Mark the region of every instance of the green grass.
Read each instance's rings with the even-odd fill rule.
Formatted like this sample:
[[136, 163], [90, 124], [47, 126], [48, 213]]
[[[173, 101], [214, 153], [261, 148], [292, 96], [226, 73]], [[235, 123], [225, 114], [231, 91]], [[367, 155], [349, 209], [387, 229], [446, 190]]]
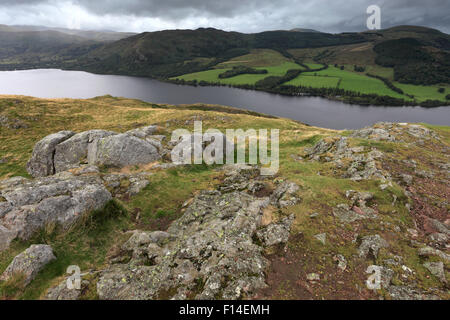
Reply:
[[311, 69], [318, 69], [324, 66], [322, 64], [312, 63], [303, 63]]
[[232, 68], [233, 66], [237, 66], [242, 65], [250, 67], [263, 67], [280, 65], [285, 62], [289, 62], [290, 60], [282, 55], [278, 52], [273, 50], [267, 49], [256, 49], [251, 51], [251, 53], [241, 56], [236, 57], [228, 61], [219, 64], [215, 67], [219, 69], [228, 68]]
[[[307, 250], [308, 267], [296, 267], [295, 272], [324, 272], [331, 271], [329, 280], [335, 277], [332, 256], [336, 253], [344, 254], [349, 264], [346, 272], [353, 279], [365, 278], [365, 268], [359, 268], [358, 259], [353, 258], [358, 244], [352, 243], [353, 235], [349, 238], [347, 233], [357, 233], [361, 235], [390, 232], [392, 225], [399, 225], [403, 230], [413, 226], [411, 216], [405, 207], [407, 200], [401, 187], [396, 184], [384, 190], [379, 189], [379, 181], [371, 180], [357, 182], [342, 178], [342, 172], [329, 162], [299, 161], [292, 156], [304, 156], [305, 148], [313, 146], [322, 138], [329, 139], [339, 134], [350, 133], [307, 126], [293, 120], [261, 117], [247, 114], [222, 113], [210, 106], [203, 105], [178, 107], [168, 105], [158, 106], [134, 100], [107, 96], [86, 100], [59, 99], [55, 100], [13, 96], [0, 97], [0, 112], [25, 121], [30, 127], [16, 130], [8, 129], [0, 130], [0, 151], [10, 159], [9, 167], [0, 172], [2, 179], [23, 172], [34, 143], [48, 134], [65, 129], [79, 132], [97, 128], [122, 132], [133, 128], [150, 124], [158, 124], [164, 127], [162, 134], [167, 135], [176, 128], [192, 129], [192, 125], [186, 124], [186, 120], [201, 115], [204, 121], [204, 129], [217, 128], [222, 131], [227, 128], [269, 128], [280, 128], [280, 171], [274, 179], [291, 180], [300, 186], [299, 195], [302, 200], [297, 205], [273, 212], [274, 217], [291, 213], [296, 214], [292, 234], [302, 232], [302, 240], [291, 240], [288, 245]], [[202, 190], [215, 189], [224, 175], [214, 166], [200, 165], [153, 171], [149, 185], [140, 193], [123, 202], [117, 200], [108, 204], [105, 209], [94, 212], [72, 229], [65, 232], [48, 227], [27, 242], [15, 241], [9, 250], [0, 253], [0, 273], [2, 273], [15, 256], [24, 250], [32, 243], [51, 244], [58, 259], [48, 265], [27, 288], [20, 287], [20, 278], [7, 282], [0, 283], [0, 299], [31, 299], [42, 298], [48, 288], [58, 284], [63, 279], [68, 265], [79, 265], [82, 271], [104, 269], [108, 259], [129, 236], [129, 230], [163, 230], [183, 213], [183, 204]], [[338, 225], [332, 213], [333, 207], [341, 203], [350, 203], [344, 192], [349, 189], [374, 193], [373, 203], [379, 212], [379, 219], [371, 221], [362, 221], [358, 230]], [[426, 142], [426, 147], [396, 143], [368, 141], [364, 139], [349, 138], [350, 146], [363, 145], [369, 149], [374, 147], [397, 159], [411, 159], [416, 154], [419, 168], [426, 167], [434, 161], [445, 161], [442, 151], [430, 142]], [[406, 264], [416, 270], [421, 284], [426, 288], [440, 286], [435, 278], [423, 278], [430, 274], [423, 267], [415, 249], [406, 245], [406, 232], [392, 232], [393, 253], [403, 256]], [[441, 134], [442, 142], [448, 145], [450, 138], [450, 127], [426, 125]], [[83, 295], [83, 299], [96, 299], [95, 280]], [[327, 232], [327, 242], [324, 246], [315, 239], [314, 235]], [[324, 277], [323, 289], [335, 292], [335, 286], [326, 284]], [[313, 220], [308, 216], [315, 211], [321, 214]], [[146, 168], [134, 167], [129, 171], [152, 170]], [[333, 77], [315, 77], [310, 75], [304, 77], [333, 79]], [[393, 204], [393, 195], [397, 196], [397, 202]], [[29, 116], [37, 119], [30, 121]]]
[[289, 61], [285, 61], [279, 65], [273, 66], [261, 67], [257, 67], [254, 69], [264, 69], [269, 72], [266, 74], [245, 74], [225, 79], [220, 79], [219, 74], [231, 69], [216, 69], [200, 72], [188, 74], [180, 76], [173, 78], [182, 79], [187, 81], [198, 80], [196, 81], [219, 82], [225, 84], [241, 85], [242, 84], [254, 84], [258, 81], [263, 79], [269, 76], [283, 76], [288, 70], [293, 69], [301, 69], [301, 66]]
[[[398, 87], [408, 94], [412, 95], [419, 101], [424, 101], [429, 99], [434, 100], [441, 100], [445, 101], [445, 96], [450, 93], [450, 86], [446, 85], [438, 86], [440, 85], [430, 86], [425, 86], [408, 84], [404, 84], [396, 82], [393, 84]], [[444, 93], [439, 93], [438, 90], [441, 87], [446, 89]]]
[[52, 281], [66, 274], [67, 267], [71, 265], [78, 265], [83, 271], [93, 267], [104, 264], [108, 252], [117, 241], [123, 237], [121, 230], [128, 228], [129, 224], [128, 214], [121, 204], [114, 200], [108, 203], [103, 209], [95, 211], [88, 215], [68, 232], [63, 233], [59, 230], [49, 227], [39, 233], [29, 241], [24, 242], [20, 241], [15, 241], [8, 250], [0, 253], [0, 272], [3, 272], [14, 256], [26, 249], [30, 244], [34, 243], [47, 244], [52, 246], [55, 255], [57, 259], [48, 264], [37, 276], [30, 285], [25, 288], [18, 287], [19, 290], [11, 290], [9, 282], [0, 283], [0, 299], [38, 299], [44, 294], [51, 284], [57, 284]]
[[323, 88], [336, 88], [339, 82], [340, 78], [335, 77], [319, 76], [304, 75], [300, 75], [300, 76], [284, 84], [285, 85], [302, 86], [306, 87]]
[[356, 91], [365, 94], [370, 94], [387, 95], [398, 98], [406, 98], [406, 96], [397, 93], [391, 90], [381, 81], [358, 73], [345, 70], [341, 70], [331, 65], [328, 69], [317, 72], [304, 73], [304, 75], [312, 75], [323, 76], [336, 77], [341, 79], [338, 87], [347, 90], [352, 91]]

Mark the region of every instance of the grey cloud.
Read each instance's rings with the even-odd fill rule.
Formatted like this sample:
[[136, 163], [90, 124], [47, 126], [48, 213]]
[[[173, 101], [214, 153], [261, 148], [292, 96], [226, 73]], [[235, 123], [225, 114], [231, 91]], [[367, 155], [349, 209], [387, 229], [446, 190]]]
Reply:
[[[360, 31], [365, 29], [367, 16], [366, 9], [370, 4], [378, 4], [382, 10], [382, 27], [385, 28], [401, 24], [415, 24], [437, 28], [445, 32], [450, 32], [450, 20], [448, 14], [450, 7], [449, 0], [323, 0], [185, 0], [57, 0], [0, 0], [0, 19], [8, 14], [40, 11], [30, 17], [30, 24], [37, 24], [41, 21], [52, 21], [50, 14], [55, 13], [50, 8], [63, 6], [69, 3], [83, 9], [89, 15], [90, 19], [85, 18], [80, 25], [84, 28], [95, 27], [93, 20], [97, 19], [108, 27], [120, 31], [126, 31], [132, 21], [136, 30], [131, 31], [152, 31], [166, 27], [193, 28], [210, 26], [230, 30], [246, 32], [255, 32], [273, 29], [289, 29], [297, 27], [311, 28], [329, 32]], [[124, 17], [123, 22], [119, 19], [113, 19], [110, 17]], [[65, 17], [58, 17], [57, 21], [63, 22]], [[66, 17], [68, 19], [81, 18], [83, 17]]]

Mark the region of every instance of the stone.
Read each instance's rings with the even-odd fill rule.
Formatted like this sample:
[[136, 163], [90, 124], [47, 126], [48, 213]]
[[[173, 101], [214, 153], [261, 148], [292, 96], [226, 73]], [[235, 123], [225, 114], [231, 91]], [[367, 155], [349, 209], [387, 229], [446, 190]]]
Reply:
[[[174, 293], [167, 297], [186, 297], [182, 292], [194, 290], [201, 278], [203, 286], [195, 292], [195, 299], [212, 299], [218, 296], [228, 299], [238, 299], [241, 295], [266, 287], [264, 272], [269, 262], [262, 256], [263, 248], [253, 243], [253, 236], [259, 227], [263, 208], [269, 204], [268, 199], [257, 199], [245, 193], [235, 191], [223, 194], [216, 191], [205, 191], [196, 197], [188, 207], [182, 217], [173, 223], [165, 233], [148, 233], [132, 236], [133, 240], [127, 242], [127, 248], [133, 250], [131, 261], [126, 264], [114, 264], [102, 271], [96, 288], [100, 299], [154, 299], [164, 292], [170, 291]], [[148, 243], [153, 238], [158, 243]]]
[[126, 132], [126, 134], [134, 136], [141, 139], [145, 139], [154, 134], [158, 129], [158, 127], [153, 125], [149, 126], [148, 126], [131, 130]]
[[440, 262], [428, 262], [424, 263], [424, 267], [433, 275], [437, 278], [438, 278], [440, 282], [444, 283], [448, 283], [447, 282], [445, 274], [444, 265], [442, 261], [438, 261]]
[[438, 244], [438, 245], [445, 246], [447, 243], [449, 238], [446, 234], [440, 233], [433, 233], [428, 236], [430, 240], [431, 241]]
[[67, 172], [48, 177], [38, 178], [34, 180], [20, 179], [0, 184], [0, 191], [10, 208], [0, 218], [0, 251], [7, 248], [12, 240], [18, 238], [24, 240], [28, 240], [38, 231], [48, 224], [53, 223], [66, 229], [71, 226], [85, 214], [94, 210], [103, 208], [106, 203], [113, 198], [98, 177], [90, 176], [81, 176], [77, 177]]
[[151, 144], [143, 140], [127, 134], [120, 134], [98, 139], [89, 145], [88, 154], [88, 164], [117, 167], [119, 168], [132, 165], [147, 164], [158, 160], [161, 158], [156, 148]]
[[92, 130], [80, 133], [74, 135], [68, 139], [58, 144], [55, 149], [54, 161], [55, 173], [65, 171], [78, 167], [82, 162], [87, 163], [88, 149], [89, 145], [99, 139], [118, 134], [114, 132], [101, 130]]
[[402, 180], [405, 184], [409, 186], [410, 185], [411, 185], [413, 181], [413, 177], [411, 175], [405, 174], [403, 174], [400, 176]]
[[307, 275], [307, 280], [311, 282], [320, 281], [320, 275], [316, 273], [310, 273], [308, 274]]
[[427, 246], [428, 247], [421, 248], [419, 249], [418, 254], [421, 256], [435, 256], [440, 257], [440, 258], [445, 260], [450, 261], [450, 255], [441, 251], [437, 249], [432, 248]]
[[346, 271], [345, 270], [347, 266], [347, 261], [343, 255], [339, 254], [333, 257], [334, 261], [338, 262], [337, 263], [337, 267], [342, 271]]
[[22, 253], [16, 256], [1, 276], [0, 280], [5, 281], [9, 280], [15, 276], [24, 276], [24, 285], [28, 285], [47, 264], [56, 259], [56, 258], [51, 247], [47, 245], [32, 245]]
[[285, 207], [294, 205], [300, 202], [300, 198], [296, 195], [299, 189], [298, 185], [292, 182], [283, 182], [277, 186], [271, 197], [272, 204], [280, 208], [284, 208]]
[[[202, 192], [184, 204], [184, 214], [165, 231], [135, 231], [123, 245], [118, 256], [110, 259], [110, 266], [100, 271], [97, 286], [97, 293], [100, 299], [112, 300], [117, 299], [137, 300], [162, 298], [167, 299], [240, 299], [250, 296], [260, 289], [266, 288], [265, 275], [269, 262], [264, 256], [265, 247], [286, 243], [289, 238], [290, 229], [294, 219], [294, 214], [263, 227], [263, 212], [271, 204], [272, 194], [261, 197], [251, 194], [250, 190], [241, 190], [241, 183], [246, 179], [246, 184], [251, 186], [263, 179], [258, 169], [250, 166], [228, 166], [224, 169], [227, 182], [215, 189]], [[227, 186], [226, 191], [220, 188]]]
[[367, 258], [367, 257], [371, 252], [376, 259], [377, 257], [380, 249], [389, 247], [389, 244], [383, 238], [378, 235], [371, 235], [362, 238], [362, 242], [358, 250], [358, 253], [360, 257]]
[[34, 177], [43, 177], [55, 174], [54, 161], [54, 157], [56, 146], [60, 143], [72, 137], [75, 133], [71, 131], [60, 131], [60, 132], [52, 134], [48, 136], [39, 141], [34, 147], [31, 159], [27, 162], [27, 170], [30, 175]]
[[439, 297], [435, 295], [429, 295], [422, 292], [418, 289], [410, 286], [395, 286], [391, 285], [393, 286], [389, 286], [388, 291], [389, 294], [392, 300], [439, 300]]
[[333, 215], [339, 219], [343, 223], [352, 223], [359, 220], [368, 219], [373, 219], [377, 218], [377, 216], [372, 209], [365, 207], [361, 208], [357, 207], [350, 208], [347, 204], [340, 204], [335, 208], [333, 210]]
[[391, 142], [396, 140], [395, 137], [391, 135], [389, 131], [383, 128], [378, 128], [368, 127], [359, 130], [355, 130], [350, 136], [352, 137], [368, 139], [368, 140], [381, 141], [391, 141]]
[[450, 235], [450, 229], [443, 223], [435, 219], [431, 219], [429, 220], [433, 228], [440, 233], [444, 234], [448, 236]]
[[262, 229], [257, 232], [256, 235], [261, 242], [266, 246], [271, 246], [281, 244], [287, 242], [289, 237], [291, 226], [293, 222], [295, 217], [294, 215], [289, 215], [291, 216], [286, 217], [277, 223], [273, 223]]
[[65, 280], [55, 287], [49, 289], [46, 296], [46, 300], [63, 301], [68, 301], [77, 300], [81, 297], [81, 289], [72, 288], [74, 289], [69, 289], [67, 285], [67, 279], [65, 279]]

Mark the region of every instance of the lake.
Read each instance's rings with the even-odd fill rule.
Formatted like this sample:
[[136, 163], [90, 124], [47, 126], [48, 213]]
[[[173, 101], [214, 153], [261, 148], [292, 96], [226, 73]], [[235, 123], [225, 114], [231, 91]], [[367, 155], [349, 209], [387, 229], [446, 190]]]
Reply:
[[420, 107], [399, 107], [363, 106], [351, 105], [318, 97], [291, 97], [255, 91], [224, 87], [196, 87], [171, 84], [145, 78], [108, 75], [99, 75], [76, 71], [66, 71], [51, 69], [39, 69], [35, 70], [0, 72], [0, 94], [23, 95], [45, 98], [90, 98], [107, 94], [119, 97], [133, 98], [155, 103], [180, 104], [206, 103], [230, 106], [297, 120], [315, 126], [336, 129], [354, 129], [364, 127], [380, 121], [401, 122], [422, 122], [441, 125], [450, 125], [450, 107], [441, 107], [428, 109]]

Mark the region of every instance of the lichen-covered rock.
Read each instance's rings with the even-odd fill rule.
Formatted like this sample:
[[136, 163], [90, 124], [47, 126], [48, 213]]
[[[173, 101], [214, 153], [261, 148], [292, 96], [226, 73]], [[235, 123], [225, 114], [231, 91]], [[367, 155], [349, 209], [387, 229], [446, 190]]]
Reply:
[[352, 223], [359, 220], [370, 219], [376, 219], [377, 216], [374, 210], [368, 207], [362, 205], [359, 207], [355, 206], [351, 207], [346, 204], [338, 204], [333, 210], [333, 215], [338, 218], [340, 222], [345, 223]]
[[131, 196], [136, 195], [142, 191], [146, 187], [150, 184], [149, 178], [153, 173], [141, 172], [142, 173], [130, 174], [107, 174], [102, 176], [102, 179], [105, 185], [108, 189], [114, 196], [127, 195]]
[[10, 206], [9, 210], [0, 218], [0, 251], [6, 249], [12, 240], [19, 238], [23, 240], [29, 239], [34, 233], [50, 223], [54, 223], [64, 228], [68, 228], [76, 221], [86, 213], [101, 208], [112, 199], [111, 195], [104, 186], [100, 178], [93, 176], [84, 176], [76, 177], [67, 172], [52, 176], [40, 178], [33, 180], [24, 179], [0, 184], [0, 191], [2, 196]]
[[23, 252], [16, 256], [1, 276], [0, 280], [6, 281], [10, 279], [15, 276], [23, 276], [24, 285], [28, 285], [47, 264], [56, 259], [56, 258], [51, 247], [47, 245], [32, 245], [27, 249]]
[[161, 158], [157, 149], [151, 144], [146, 141], [131, 135], [125, 134], [120, 134], [99, 139], [90, 144], [88, 152], [88, 160], [89, 164], [110, 166], [115, 167], [123, 167], [131, 165], [146, 164], [153, 162]]
[[[268, 196], [257, 198], [247, 187], [254, 184], [254, 179], [258, 179], [257, 168], [246, 166], [230, 166], [225, 169], [227, 181], [220, 186], [226, 190], [205, 191], [196, 196], [186, 207], [184, 214], [170, 226], [166, 232], [157, 232], [135, 231], [122, 247], [123, 257], [115, 257], [112, 266], [100, 272], [97, 290], [100, 299], [155, 299], [159, 298], [170, 299], [213, 299], [217, 298], [236, 299], [266, 287], [264, 272], [269, 265], [263, 254], [265, 247], [287, 242], [294, 216], [290, 216], [262, 228], [263, 210], [270, 205], [272, 197]], [[243, 190], [241, 184], [245, 178], [247, 183]]]
[[380, 249], [389, 247], [389, 246], [388, 242], [378, 235], [370, 235], [372, 236], [367, 236], [362, 238], [362, 242], [358, 250], [359, 256], [365, 258], [370, 254], [368, 253], [372, 253], [375, 258], [378, 256], [378, 253]]
[[342, 177], [357, 181], [371, 179], [390, 180], [389, 174], [377, 166], [377, 161], [384, 157], [383, 153], [375, 148], [369, 150], [362, 146], [349, 148], [347, 137], [334, 137], [332, 138], [326, 138], [318, 142], [314, 147], [306, 149], [306, 155], [310, 160], [333, 162], [337, 168], [347, 170]]
[[290, 233], [291, 226], [295, 218], [295, 215], [290, 215], [279, 222], [271, 224], [264, 228], [260, 230], [256, 233], [257, 238], [266, 246], [271, 246], [287, 242], [289, 237]]
[[134, 136], [141, 139], [145, 139], [154, 134], [158, 129], [158, 127], [153, 125], [149, 126], [148, 126], [131, 130], [126, 132], [126, 134]]
[[[242, 294], [265, 286], [264, 271], [268, 263], [262, 255], [262, 248], [252, 242], [252, 237], [260, 223], [262, 208], [268, 204], [268, 200], [255, 199], [249, 195], [239, 192], [221, 194], [217, 192], [204, 192], [195, 199], [181, 218], [172, 224], [168, 231], [172, 240], [161, 246], [150, 243], [151, 234], [135, 234], [127, 243], [127, 248], [134, 247], [132, 261], [125, 265], [114, 265], [103, 272], [96, 286], [100, 299], [155, 299], [165, 292], [176, 289], [172, 295], [183, 289], [190, 291], [197, 299], [211, 299], [219, 295], [228, 299], [237, 298]], [[146, 263], [142, 257], [151, 257]], [[198, 289], [198, 283], [203, 284]]]
[[88, 146], [97, 140], [109, 136], [116, 135], [117, 133], [109, 131], [99, 130], [92, 130], [80, 133], [74, 135], [68, 139], [58, 144], [55, 149], [54, 162], [55, 171], [56, 173], [69, 170], [70, 169], [78, 167], [82, 162], [86, 163], [88, 154]]
[[428, 270], [429, 270], [431, 274], [438, 278], [442, 283], [447, 283], [446, 277], [445, 274], [444, 265], [442, 261], [438, 261], [440, 262], [428, 262], [424, 263], [424, 267]]
[[423, 293], [419, 289], [411, 287], [412, 286], [389, 286], [388, 291], [389, 294], [392, 300], [439, 300], [439, 297], [435, 295]]
[[37, 143], [34, 148], [31, 159], [27, 162], [27, 170], [30, 175], [34, 177], [44, 177], [55, 173], [54, 163], [54, 159], [55, 149], [58, 144], [72, 137], [75, 133], [71, 131], [62, 131], [50, 135], [44, 138]]
[[450, 255], [437, 249], [432, 248], [427, 246], [428, 247], [421, 248], [418, 250], [418, 254], [421, 256], [435, 256], [440, 257], [440, 258], [445, 260], [450, 261]]
[[366, 139], [378, 141], [396, 141], [395, 137], [391, 135], [389, 131], [383, 128], [380, 128], [368, 127], [359, 130], [355, 130], [351, 135], [351, 137], [363, 138]]
[[67, 285], [67, 278], [60, 283], [60, 284], [55, 287], [51, 288], [47, 293], [46, 298], [46, 300], [53, 300], [66, 301], [77, 300], [80, 298], [82, 289], [77, 289], [75, 288], [69, 289]]
[[274, 191], [271, 197], [272, 204], [276, 205], [277, 207], [281, 208], [294, 205], [298, 203], [300, 199], [297, 195], [297, 191], [299, 190], [299, 186], [292, 182], [282, 182]]

